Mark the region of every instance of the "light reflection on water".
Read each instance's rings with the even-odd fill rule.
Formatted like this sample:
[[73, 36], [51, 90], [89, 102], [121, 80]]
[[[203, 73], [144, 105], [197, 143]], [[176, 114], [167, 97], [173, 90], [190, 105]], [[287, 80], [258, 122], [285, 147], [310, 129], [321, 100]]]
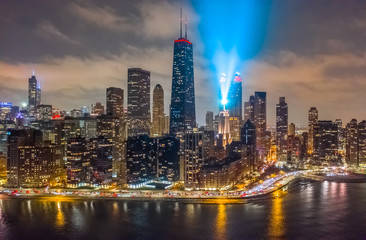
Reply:
[[283, 191], [277, 191], [272, 194], [273, 195], [272, 202], [272, 206], [270, 212], [268, 234], [268, 238], [271, 239], [277, 239], [282, 238], [285, 234], [285, 218], [283, 206], [283, 198], [285, 194]]
[[175, 202], [149, 202], [102, 200], [78, 200], [60, 197], [33, 199], [12, 199], [4, 195], [0, 196], [0, 239], [109, 239], [229, 239], [299, 239], [328, 239], [363, 239], [366, 234], [366, 187], [361, 184], [353, 184], [324, 182], [312, 184], [301, 190], [287, 193], [279, 191], [275, 196], [258, 202], [243, 204], [232, 204], [224, 202], [205, 204], [198, 204]]
[[216, 221], [216, 231], [217, 231], [216, 235], [217, 239], [227, 239], [226, 231], [227, 223], [226, 209], [226, 205], [222, 204], [219, 204], [218, 207], [218, 211]]

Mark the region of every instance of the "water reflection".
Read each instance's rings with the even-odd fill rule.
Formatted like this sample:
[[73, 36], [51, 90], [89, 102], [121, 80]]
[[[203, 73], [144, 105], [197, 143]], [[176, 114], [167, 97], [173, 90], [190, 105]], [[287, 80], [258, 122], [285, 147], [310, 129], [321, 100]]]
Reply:
[[61, 208], [61, 203], [59, 200], [57, 203], [57, 208], [56, 223], [56, 227], [60, 228], [64, 227], [65, 223], [65, 219], [64, 214]]
[[227, 239], [226, 229], [227, 225], [226, 206], [227, 205], [221, 204], [219, 205], [218, 206], [218, 211], [216, 221], [216, 235], [217, 239]]
[[272, 201], [272, 207], [270, 213], [268, 235], [269, 239], [282, 239], [285, 233], [285, 219], [283, 207], [283, 195], [286, 193], [282, 191], [277, 191], [273, 193], [274, 197]]

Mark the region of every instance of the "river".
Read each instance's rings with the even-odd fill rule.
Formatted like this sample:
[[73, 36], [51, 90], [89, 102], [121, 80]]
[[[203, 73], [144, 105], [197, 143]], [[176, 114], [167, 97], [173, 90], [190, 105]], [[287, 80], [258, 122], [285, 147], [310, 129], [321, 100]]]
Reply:
[[279, 191], [266, 199], [244, 204], [202, 204], [167, 202], [148, 202], [113, 200], [64, 199], [59, 197], [32, 199], [13, 198], [6, 195], [0, 195], [0, 239], [102, 239], [227, 239], [366, 239], [366, 183], [356, 183], [308, 182], [303, 180], [292, 185], [287, 192]]

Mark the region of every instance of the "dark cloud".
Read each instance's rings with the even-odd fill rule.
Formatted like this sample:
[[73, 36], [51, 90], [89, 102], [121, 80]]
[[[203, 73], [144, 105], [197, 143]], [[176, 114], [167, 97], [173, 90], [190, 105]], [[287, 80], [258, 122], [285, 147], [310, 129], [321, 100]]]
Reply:
[[[92, 104], [97, 101], [105, 102], [105, 88], [112, 86], [127, 88], [127, 67], [139, 67], [152, 71], [152, 90], [157, 82], [163, 86], [167, 113], [170, 100], [173, 48], [173, 40], [177, 38], [179, 33], [179, 1], [171, 0], [153, 0], [119, 1], [111, 0], [71, 1], [48, 1], [44, 0], [24, 1], [3, 0], [0, 9], [0, 101], [12, 101], [17, 104], [26, 100], [27, 79], [35, 68], [37, 77], [41, 80], [44, 102], [66, 110]], [[241, 63], [242, 67], [244, 101], [256, 90], [268, 92], [268, 106], [269, 122], [273, 124], [275, 107], [279, 96], [286, 96], [289, 106], [290, 121], [305, 125], [307, 121], [307, 111], [310, 106], [319, 107], [321, 119], [329, 119], [342, 118], [345, 122], [353, 118], [366, 119], [364, 108], [366, 83], [366, 17], [364, 13], [366, 2], [353, 0], [317, 1], [284, 0], [272, 2], [269, 10], [264, 42], [261, 49], [256, 56]], [[194, 44], [194, 51], [197, 116], [199, 123], [203, 125], [206, 110], [217, 112], [217, 79], [209, 69], [214, 59], [206, 59], [203, 52], [211, 45], [201, 39], [205, 39], [198, 30], [198, 25], [202, 20], [199, 12], [195, 12], [188, 1], [184, 3], [190, 19], [189, 28], [189, 38]], [[212, 12], [213, 16], [221, 12]], [[251, 26], [250, 22], [242, 26]], [[219, 49], [210, 49], [214, 52]]]

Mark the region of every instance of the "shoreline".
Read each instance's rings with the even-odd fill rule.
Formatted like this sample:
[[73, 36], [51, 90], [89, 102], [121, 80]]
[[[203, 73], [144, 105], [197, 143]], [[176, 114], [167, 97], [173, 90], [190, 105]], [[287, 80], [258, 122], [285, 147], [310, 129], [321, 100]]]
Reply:
[[[106, 190], [102, 192], [109, 192], [112, 194], [102, 194], [98, 195], [86, 194], [79, 195], [81, 194], [44, 193], [24, 193], [16, 195], [4, 192], [0, 193], [1, 199], [5, 200], [6, 199], [44, 199], [52, 201], [97, 200], [107, 200], [133, 202], [170, 202], [202, 204], [243, 204], [251, 202], [255, 202], [271, 198], [271, 194], [282, 189], [287, 188], [291, 184], [306, 179], [311, 180], [316, 182], [327, 181], [339, 183], [366, 183], [366, 175], [354, 174], [345, 176], [324, 176], [322, 180], [314, 180], [313, 178], [302, 176], [293, 178], [284, 184], [268, 191], [256, 195], [234, 196], [202, 196], [196, 197], [166, 196], [156, 197], [152, 196], [148, 197], [144, 196], [120, 196], [124, 193], [116, 193], [117, 191], [113, 192]], [[76, 189], [64, 189], [69, 190], [77, 191]], [[85, 190], [79, 191], [84, 192]]]

